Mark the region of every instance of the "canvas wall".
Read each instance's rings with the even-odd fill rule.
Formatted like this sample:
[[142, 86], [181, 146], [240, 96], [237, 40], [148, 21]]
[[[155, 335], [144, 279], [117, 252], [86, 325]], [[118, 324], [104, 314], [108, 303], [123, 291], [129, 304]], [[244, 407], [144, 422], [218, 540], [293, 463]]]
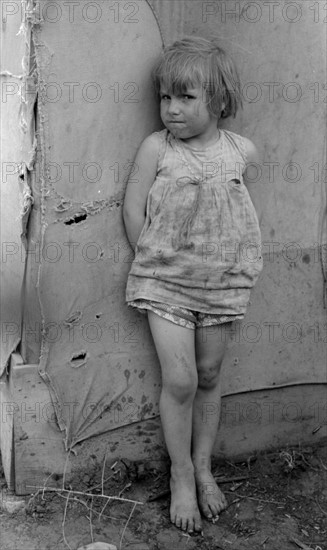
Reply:
[[[235, 56], [243, 82], [244, 110], [225, 127], [250, 137], [258, 146], [263, 160], [250, 189], [258, 209], [263, 239], [264, 271], [254, 292], [246, 319], [236, 326], [225, 362], [223, 394], [232, 398], [232, 407], [255, 400], [256, 392], [265, 392], [265, 404], [255, 406], [255, 419], [262, 419], [276, 402], [280, 404], [297, 435], [301, 436], [303, 415], [318, 425], [324, 413], [321, 398], [316, 401], [314, 388], [326, 382], [325, 268], [326, 222], [324, 135], [324, 85], [325, 57], [323, 15], [313, 2], [178, 1], [90, 2], [60, 2], [27, 0], [21, 3], [7, 3], [7, 35], [4, 70], [29, 76], [24, 79], [2, 74], [9, 100], [4, 105], [6, 130], [11, 131], [13, 147], [5, 145], [5, 160], [21, 165], [24, 181], [15, 173], [2, 180], [4, 206], [4, 241], [16, 244], [6, 249], [3, 280], [5, 296], [3, 354], [3, 366], [17, 346], [25, 364], [36, 364], [55, 406], [66, 449], [99, 434], [157, 417], [161, 373], [145, 318], [127, 309], [124, 300], [126, 279], [132, 257], [122, 223], [122, 203], [129, 173], [138, 185], [137, 167], [132, 163], [138, 146], [145, 136], [160, 127], [156, 102], [150, 80], [150, 69], [163, 44], [187, 33], [214, 36]], [[22, 221], [16, 208], [19, 200], [25, 209], [27, 248], [26, 255], [20, 239]], [[29, 83], [23, 104], [16, 87], [8, 88], [8, 83]], [[19, 127], [23, 111], [26, 122], [24, 133]], [[218, 444], [235, 453], [226, 439]], [[216, 338], [215, 330], [208, 329], [205, 338]], [[259, 446], [252, 432], [250, 448]], [[300, 390], [287, 396], [287, 388]], [[23, 22], [22, 35], [15, 35]], [[20, 8], [12, 14], [11, 4]]]

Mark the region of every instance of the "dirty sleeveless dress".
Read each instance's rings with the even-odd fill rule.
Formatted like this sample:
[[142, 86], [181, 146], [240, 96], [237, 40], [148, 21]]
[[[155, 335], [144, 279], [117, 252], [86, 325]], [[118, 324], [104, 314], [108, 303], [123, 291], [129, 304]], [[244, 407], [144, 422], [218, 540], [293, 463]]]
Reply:
[[261, 240], [258, 218], [246, 187], [243, 182], [243, 175], [246, 165], [246, 156], [243, 137], [226, 130], [219, 130], [219, 139], [205, 150], [195, 150], [166, 130], [157, 133], [161, 143], [158, 158], [157, 176], [148, 194], [146, 209], [146, 219], [136, 246], [134, 259], [128, 277], [126, 292], [126, 300], [129, 305], [136, 307], [139, 300], [148, 300], [181, 307], [202, 313], [228, 315], [244, 315], [251, 291], [262, 269]]

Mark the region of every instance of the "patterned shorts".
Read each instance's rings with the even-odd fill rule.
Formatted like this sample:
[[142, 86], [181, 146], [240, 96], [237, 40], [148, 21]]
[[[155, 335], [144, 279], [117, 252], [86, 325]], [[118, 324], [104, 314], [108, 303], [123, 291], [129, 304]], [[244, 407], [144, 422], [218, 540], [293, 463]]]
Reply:
[[192, 329], [217, 325], [219, 325], [233, 321], [237, 319], [242, 319], [245, 315], [231, 315], [211, 314], [203, 313], [191, 310], [178, 306], [174, 306], [159, 302], [147, 300], [139, 300], [128, 302], [129, 306], [137, 308], [140, 313], [145, 314], [147, 309], [152, 311], [161, 317], [170, 321], [173, 323], [186, 328]]

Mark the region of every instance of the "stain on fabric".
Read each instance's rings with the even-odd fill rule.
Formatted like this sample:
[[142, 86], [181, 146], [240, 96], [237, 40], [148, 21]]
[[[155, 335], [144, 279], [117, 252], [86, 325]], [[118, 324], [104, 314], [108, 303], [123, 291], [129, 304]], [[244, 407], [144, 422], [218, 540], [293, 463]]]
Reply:
[[[153, 404], [151, 402], [150, 404], [146, 404], [142, 407], [140, 415], [141, 420], [142, 419], [144, 419], [145, 415], [146, 415], [152, 412], [153, 408]], [[146, 433], [144, 432], [142, 432], [142, 435], [146, 435]]]
[[309, 254], [305, 254], [302, 259], [303, 263], [309, 264], [311, 260], [310, 257], [310, 255]]

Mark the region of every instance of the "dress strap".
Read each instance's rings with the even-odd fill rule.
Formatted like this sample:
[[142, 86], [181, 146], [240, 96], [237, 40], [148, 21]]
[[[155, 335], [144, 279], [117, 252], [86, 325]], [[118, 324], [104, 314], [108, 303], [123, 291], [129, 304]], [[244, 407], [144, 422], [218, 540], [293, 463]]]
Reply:
[[160, 140], [160, 143], [158, 151], [158, 167], [157, 171], [159, 172], [162, 168], [165, 155], [167, 147], [168, 137], [168, 131], [169, 130], [165, 129], [164, 130], [157, 132], [154, 133], [158, 135], [158, 136]]
[[227, 130], [223, 130], [223, 133], [225, 136], [230, 145], [239, 152], [245, 164], [247, 164], [247, 156], [244, 139], [242, 136], [235, 133]]

